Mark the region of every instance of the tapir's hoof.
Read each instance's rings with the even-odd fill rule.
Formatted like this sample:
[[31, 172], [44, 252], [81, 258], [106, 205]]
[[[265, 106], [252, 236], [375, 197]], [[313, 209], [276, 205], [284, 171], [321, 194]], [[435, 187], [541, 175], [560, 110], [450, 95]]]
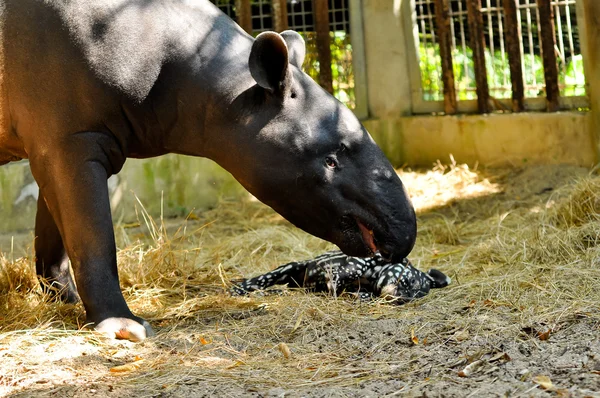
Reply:
[[151, 326], [147, 321], [143, 320], [141, 324], [132, 319], [126, 318], [120, 318], [114, 317], [112, 318], [107, 318], [95, 326], [95, 330], [104, 334], [111, 338], [124, 339], [129, 340], [133, 342], [137, 342], [145, 339], [145, 338], [154, 336], [155, 334]]

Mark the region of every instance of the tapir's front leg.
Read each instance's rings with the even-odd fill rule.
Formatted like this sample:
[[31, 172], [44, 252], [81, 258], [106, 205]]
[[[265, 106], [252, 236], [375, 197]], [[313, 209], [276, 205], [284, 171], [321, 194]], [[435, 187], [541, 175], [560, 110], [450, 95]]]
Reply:
[[153, 332], [145, 321], [131, 313], [120, 290], [116, 259], [116, 254], [107, 183], [108, 176], [119, 170], [124, 161], [120, 147], [110, 134], [87, 132], [72, 135], [58, 144], [54, 142], [46, 146], [41, 143], [36, 148], [42, 148], [41, 152], [30, 153], [30, 163], [33, 174], [40, 187], [40, 191], [59, 230], [67, 253], [71, 261], [77, 285], [77, 289], [85, 308], [88, 322], [94, 325], [96, 329], [118, 338], [123, 338], [135, 341], [143, 339]]
[[69, 264], [69, 259], [65, 250], [61, 236], [53, 217], [50, 213], [43, 195], [39, 195], [35, 227], [35, 241], [36, 271], [42, 285], [42, 289], [55, 296], [67, 302], [74, 303], [80, 300], [70, 273]]

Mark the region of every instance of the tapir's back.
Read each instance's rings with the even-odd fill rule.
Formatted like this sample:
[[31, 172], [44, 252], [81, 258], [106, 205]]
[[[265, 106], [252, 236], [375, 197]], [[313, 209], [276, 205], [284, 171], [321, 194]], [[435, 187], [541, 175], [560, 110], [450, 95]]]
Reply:
[[[103, 123], [103, 114], [117, 111], [123, 101], [142, 102], [148, 95], [167, 61], [195, 56], [199, 46], [211, 47], [216, 54], [225, 37], [210, 37], [215, 32], [239, 35], [239, 28], [213, 5], [205, 0], [0, 0], [1, 70], [0, 82], [3, 94], [0, 99], [0, 107], [3, 116], [0, 127], [0, 165], [8, 157], [26, 157], [27, 143], [19, 145], [15, 136], [43, 135], [42, 130], [76, 129], [89, 129]], [[18, 130], [14, 136], [8, 132], [13, 129]], [[225, 25], [228, 29], [218, 29]]]

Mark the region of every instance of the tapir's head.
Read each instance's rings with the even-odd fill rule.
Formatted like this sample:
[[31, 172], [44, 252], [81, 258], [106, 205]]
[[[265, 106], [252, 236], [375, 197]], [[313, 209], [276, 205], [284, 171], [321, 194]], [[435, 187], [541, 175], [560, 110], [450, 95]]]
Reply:
[[412, 250], [416, 236], [416, 217], [405, 188], [386, 157], [351, 111], [344, 106], [301, 71], [305, 50], [304, 41], [296, 32], [286, 31], [280, 35], [272, 32], [261, 33], [253, 44], [249, 60], [249, 67], [252, 77], [257, 84], [236, 99], [237, 128], [243, 131], [241, 141], [232, 156], [242, 161], [240, 165], [228, 167], [243, 185], [258, 198], [301, 229], [335, 244], [348, 255], [369, 256], [379, 251], [384, 257], [398, 259], [406, 256]]

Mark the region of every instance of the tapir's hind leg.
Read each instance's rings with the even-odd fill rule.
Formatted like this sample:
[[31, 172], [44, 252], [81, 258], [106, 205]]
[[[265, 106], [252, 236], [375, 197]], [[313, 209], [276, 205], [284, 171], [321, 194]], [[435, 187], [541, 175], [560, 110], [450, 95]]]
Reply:
[[73, 303], [80, 300], [70, 273], [69, 264], [69, 259], [65, 250], [61, 236], [57, 226], [49, 211], [44, 198], [41, 194], [38, 200], [38, 204], [35, 227], [35, 236], [36, 270], [42, 286], [43, 290], [67, 302]]

